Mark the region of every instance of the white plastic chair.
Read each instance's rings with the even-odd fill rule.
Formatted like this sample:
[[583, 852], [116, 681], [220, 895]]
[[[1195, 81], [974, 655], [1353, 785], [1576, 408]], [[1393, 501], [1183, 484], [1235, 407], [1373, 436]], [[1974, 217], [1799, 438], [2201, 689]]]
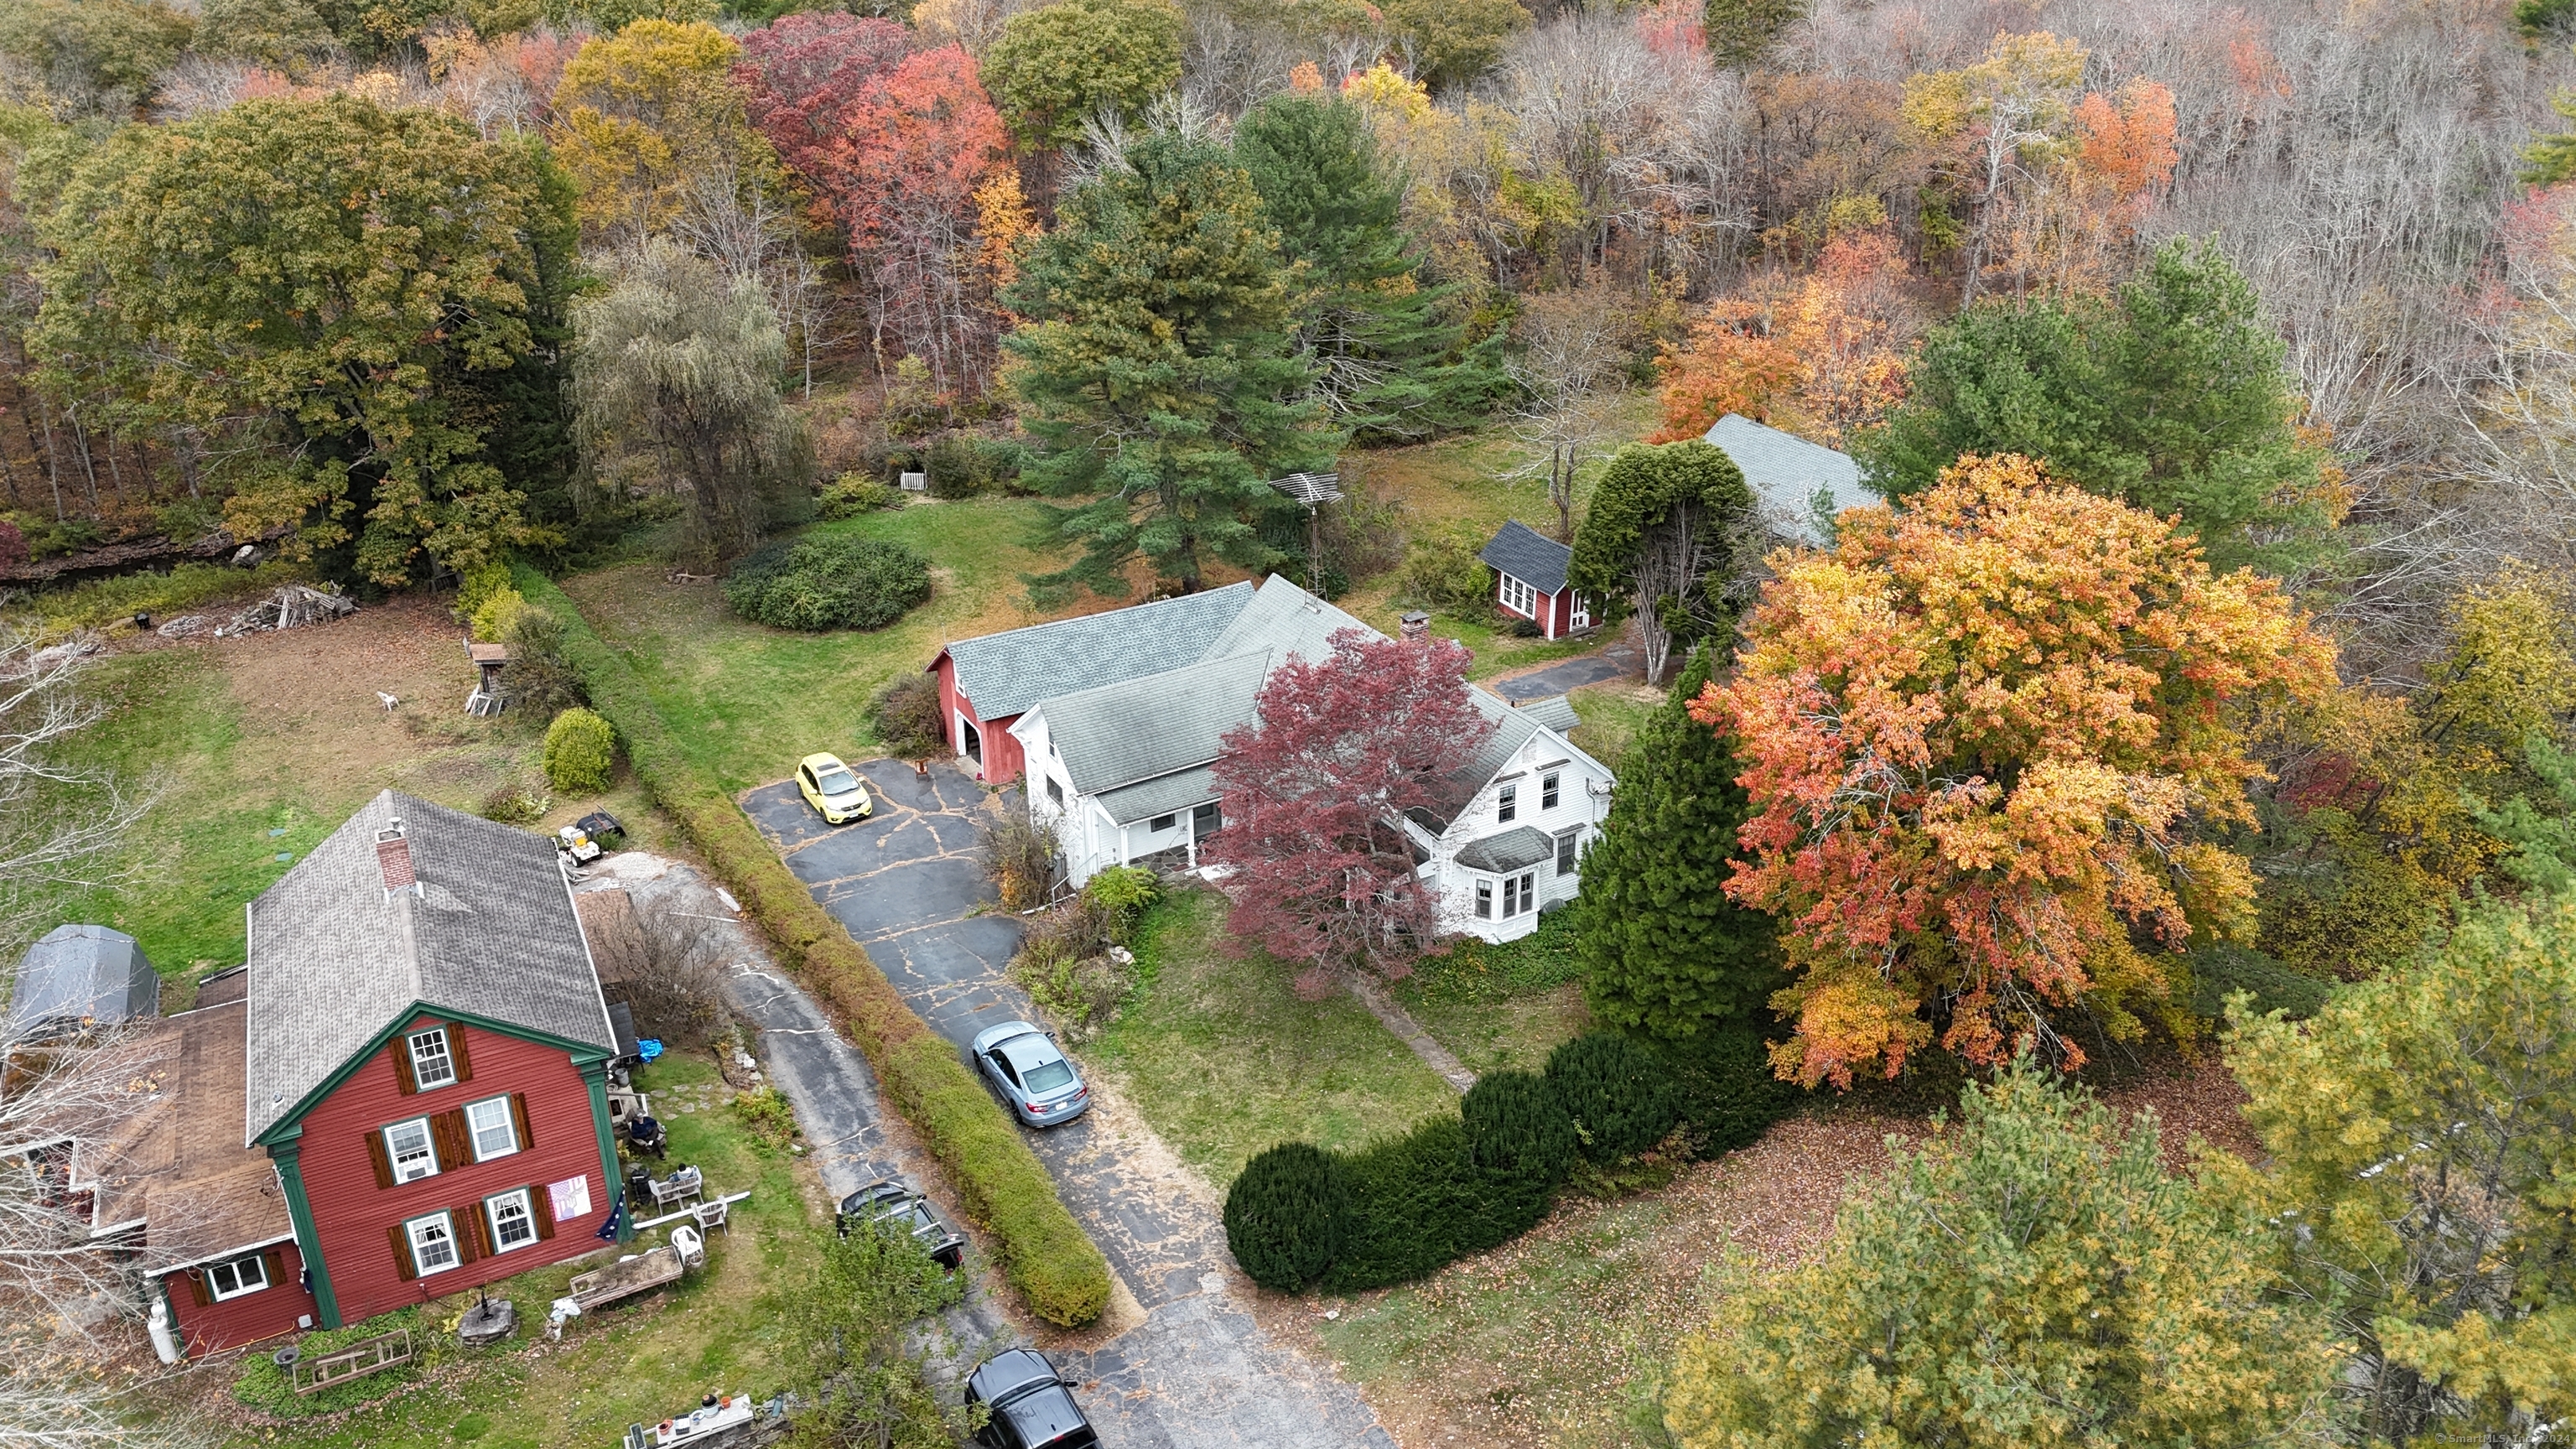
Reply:
[[674, 1227], [670, 1233], [669, 1243], [680, 1255], [684, 1268], [699, 1268], [705, 1264], [705, 1249], [703, 1235], [696, 1229], [684, 1225]]

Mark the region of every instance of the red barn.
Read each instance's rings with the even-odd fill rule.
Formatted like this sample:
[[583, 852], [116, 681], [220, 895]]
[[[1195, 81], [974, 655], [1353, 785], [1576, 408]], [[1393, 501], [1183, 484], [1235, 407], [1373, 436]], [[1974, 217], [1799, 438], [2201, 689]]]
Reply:
[[1536, 622], [1545, 638], [1555, 639], [1592, 627], [1590, 604], [1567, 585], [1571, 547], [1540, 535], [1517, 521], [1509, 521], [1479, 555], [1496, 574], [1496, 602], [1504, 612]]

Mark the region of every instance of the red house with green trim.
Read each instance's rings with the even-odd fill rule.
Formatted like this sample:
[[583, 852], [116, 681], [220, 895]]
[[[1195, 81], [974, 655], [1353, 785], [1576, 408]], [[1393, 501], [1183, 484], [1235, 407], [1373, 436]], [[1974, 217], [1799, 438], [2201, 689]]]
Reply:
[[[375, 798], [248, 908], [248, 962], [240, 994], [239, 1155], [204, 1166], [254, 1183], [256, 1203], [233, 1230], [267, 1240], [219, 1244], [176, 1202], [166, 1216], [192, 1239], [180, 1265], [160, 1270], [170, 1316], [189, 1349], [224, 1347], [314, 1326], [331, 1328], [597, 1250], [620, 1188], [605, 1085], [617, 1047], [593, 962], [556, 850], [547, 839], [387, 790]], [[159, 1223], [139, 1225], [149, 1244]]]

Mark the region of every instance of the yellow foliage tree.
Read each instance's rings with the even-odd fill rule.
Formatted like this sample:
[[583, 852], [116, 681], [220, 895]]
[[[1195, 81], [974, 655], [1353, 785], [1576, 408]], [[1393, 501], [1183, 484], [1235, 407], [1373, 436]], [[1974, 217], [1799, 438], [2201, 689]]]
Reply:
[[567, 63], [554, 97], [560, 162], [581, 188], [580, 217], [590, 235], [632, 245], [663, 230], [692, 200], [693, 187], [723, 183], [784, 194], [788, 184], [772, 147], [748, 121], [742, 95], [729, 78], [741, 48], [712, 24], [643, 19], [612, 36], [594, 37]]

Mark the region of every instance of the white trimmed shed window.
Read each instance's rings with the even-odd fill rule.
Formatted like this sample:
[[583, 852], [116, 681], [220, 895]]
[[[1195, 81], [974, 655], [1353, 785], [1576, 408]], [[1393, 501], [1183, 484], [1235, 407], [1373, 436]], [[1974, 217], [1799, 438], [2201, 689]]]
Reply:
[[203, 1271], [210, 1296], [214, 1301], [222, 1301], [262, 1290], [268, 1286], [265, 1262], [261, 1254], [254, 1253], [229, 1261], [210, 1265]]
[[408, 1041], [416, 1087], [424, 1090], [456, 1081], [457, 1075], [445, 1028], [434, 1028], [411, 1034]]
[[1504, 573], [1500, 578], [1500, 600], [1504, 607], [1524, 615], [1535, 615], [1536, 592], [1530, 583]]
[[386, 1127], [383, 1132], [389, 1162], [396, 1182], [408, 1182], [434, 1175], [439, 1171], [428, 1118], [416, 1118]]
[[495, 1252], [505, 1252], [537, 1242], [537, 1232], [528, 1189], [519, 1189], [487, 1199], [485, 1204]]
[[458, 1266], [460, 1261], [450, 1216], [446, 1211], [407, 1221], [404, 1228], [411, 1250], [416, 1271], [421, 1277]]
[[503, 1096], [469, 1104], [465, 1109], [476, 1161], [480, 1162], [515, 1153], [520, 1147], [514, 1125], [510, 1098]]

